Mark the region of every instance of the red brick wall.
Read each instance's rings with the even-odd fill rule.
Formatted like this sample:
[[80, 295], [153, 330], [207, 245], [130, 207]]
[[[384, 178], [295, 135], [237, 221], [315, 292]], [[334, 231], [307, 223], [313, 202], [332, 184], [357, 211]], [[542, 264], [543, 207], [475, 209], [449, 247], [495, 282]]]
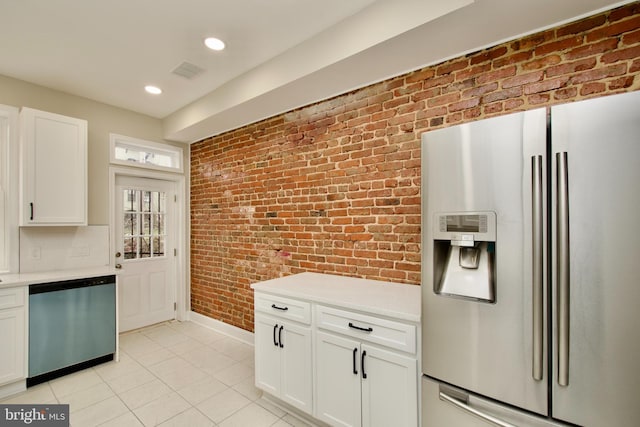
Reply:
[[640, 1], [618, 9], [410, 73], [193, 144], [191, 148], [191, 304], [194, 311], [248, 330], [253, 330], [253, 295], [250, 283], [305, 271], [313, 271], [414, 284], [420, 284], [420, 134], [430, 129], [531, 108], [640, 89]]

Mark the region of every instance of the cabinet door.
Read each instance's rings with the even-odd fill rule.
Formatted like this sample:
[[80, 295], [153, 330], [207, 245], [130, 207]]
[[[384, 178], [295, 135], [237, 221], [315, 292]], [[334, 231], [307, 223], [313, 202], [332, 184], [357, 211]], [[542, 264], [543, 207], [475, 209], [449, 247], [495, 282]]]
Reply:
[[278, 339], [281, 346], [281, 398], [288, 403], [308, 413], [312, 414], [312, 356], [311, 333], [310, 328], [296, 325], [290, 323], [286, 323], [282, 326], [282, 333], [278, 332], [279, 335]]
[[361, 426], [360, 357], [360, 342], [317, 331], [316, 338], [316, 417], [334, 426]]
[[22, 135], [21, 154], [22, 169], [21, 208], [21, 225], [87, 225], [87, 121], [27, 108], [23, 108], [20, 114]]
[[362, 378], [362, 408], [363, 426], [369, 427], [404, 426], [416, 426], [418, 417], [417, 397], [418, 377], [416, 360], [401, 355], [397, 353], [383, 350], [364, 344], [363, 343], [361, 360]]
[[0, 310], [0, 335], [2, 338], [2, 345], [0, 345], [0, 384], [3, 384], [26, 378], [25, 363], [25, 338], [26, 334], [25, 325], [25, 310], [23, 306], [17, 308]]
[[256, 315], [254, 327], [255, 353], [255, 382], [257, 387], [278, 397], [280, 391], [281, 365], [281, 350], [278, 344], [278, 329], [280, 325], [277, 320], [267, 316]]

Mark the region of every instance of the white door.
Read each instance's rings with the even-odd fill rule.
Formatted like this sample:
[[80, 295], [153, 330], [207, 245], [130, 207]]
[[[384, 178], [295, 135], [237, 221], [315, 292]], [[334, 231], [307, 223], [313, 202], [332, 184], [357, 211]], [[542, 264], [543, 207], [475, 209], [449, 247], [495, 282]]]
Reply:
[[[0, 351], [0, 384], [8, 383], [25, 378], [26, 374], [25, 365], [25, 357], [24, 353], [25, 347], [26, 328], [25, 321], [25, 307], [18, 307], [5, 310], [0, 310], [0, 334], [3, 338], [3, 345]], [[8, 291], [13, 292], [13, 290]]]
[[363, 344], [361, 357], [362, 383], [362, 425], [366, 427], [405, 426], [416, 426], [418, 422], [418, 410], [417, 399], [418, 377], [416, 360], [399, 354]]
[[283, 333], [279, 336], [281, 355], [281, 369], [282, 373], [281, 386], [281, 398], [286, 402], [308, 413], [312, 413], [312, 355], [311, 332], [310, 328], [295, 325], [291, 323], [283, 323]]
[[254, 324], [255, 350], [256, 354], [255, 359], [255, 380], [257, 386], [275, 396], [279, 396], [280, 392], [281, 364], [281, 351], [278, 345], [278, 328], [282, 325], [275, 319], [260, 315], [256, 315]]
[[361, 399], [360, 342], [331, 334], [316, 332], [316, 417], [334, 426], [353, 427], [361, 425]]
[[175, 183], [168, 181], [122, 176], [116, 176], [115, 215], [116, 267], [121, 269], [119, 277], [119, 333], [175, 318], [176, 286], [176, 267], [175, 248], [176, 222]]

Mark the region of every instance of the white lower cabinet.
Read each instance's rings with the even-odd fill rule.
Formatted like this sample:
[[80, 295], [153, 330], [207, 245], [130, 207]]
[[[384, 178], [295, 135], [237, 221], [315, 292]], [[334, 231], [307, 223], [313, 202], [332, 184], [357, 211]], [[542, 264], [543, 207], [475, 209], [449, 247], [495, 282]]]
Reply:
[[360, 342], [353, 340], [321, 332], [316, 332], [316, 409], [315, 416], [319, 419], [336, 426], [361, 426], [361, 376], [359, 356], [360, 352]]
[[328, 333], [316, 332], [316, 418], [336, 426], [417, 426], [417, 363], [415, 358], [408, 357], [351, 339]]
[[311, 330], [309, 326], [300, 325], [282, 318], [260, 314], [255, 315], [255, 374], [256, 386], [289, 404], [307, 413], [312, 413], [312, 347]]
[[389, 426], [418, 426], [418, 379], [417, 362], [415, 358], [410, 358], [391, 351], [384, 350], [364, 344], [361, 349], [364, 356], [364, 363], [361, 368], [362, 372], [366, 372], [367, 378], [362, 380], [362, 425], [378, 427]]
[[2, 345], [0, 345], [0, 386], [24, 379], [26, 378], [26, 348], [27, 344], [26, 337], [26, 325], [27, 325], [25, 304], [27, 287], [0, 289], [0, 337], [2, 337]]
[[254, 305], [255, 309], [255, 371], [256, 387], [281, 401], [286, 409], [297, 408], [301, 416], [308, 416], [309, 421], [333, 426], [418, 427], [418, 363], [420, 308], [420, 296], [418, 287], [314, 273], [303, 273], [251, 285], [255, 291]]

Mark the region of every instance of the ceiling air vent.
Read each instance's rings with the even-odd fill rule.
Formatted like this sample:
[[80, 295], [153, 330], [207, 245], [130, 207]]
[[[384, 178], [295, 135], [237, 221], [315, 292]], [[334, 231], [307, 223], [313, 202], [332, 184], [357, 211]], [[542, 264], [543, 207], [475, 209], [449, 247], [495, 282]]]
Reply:
[[196, 77], [204, 72], [205, 70], [201, 68], [194, 64], [185, 61], [176, 67], [172, 72], [172, 73], [180, 76], [190, 80]]

